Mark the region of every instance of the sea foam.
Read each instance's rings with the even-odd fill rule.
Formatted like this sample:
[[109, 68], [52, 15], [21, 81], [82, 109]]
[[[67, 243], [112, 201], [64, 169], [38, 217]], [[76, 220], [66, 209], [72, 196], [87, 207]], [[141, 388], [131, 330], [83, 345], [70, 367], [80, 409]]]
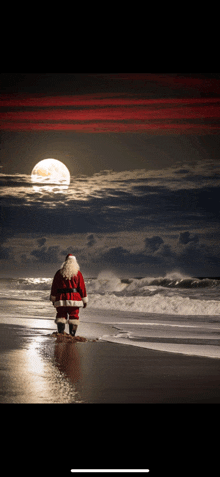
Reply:
[[[86, 287], [89, 300], [88, 307], [97, 309], [125, 311], [179, 315], [220, 315], [220, 279], [208, 278], [200, 279], [192, 277], [188, 277], [178, 272], [174, 272], [161, 277], [124, 278], [122, 279], [113, 272], [107, 270], [100, 273], [97, 278], [85, 278]], [[52, 278], [19, 278], [17, 279], [1, 279], [1, 283], [0, 292], [1, 296], [13, 296], [24, 298], [24, 294], [31, 299], [34, 295], [35, 299], [49, 301]], [[30, 298], [28, 292], [31, 292]]]

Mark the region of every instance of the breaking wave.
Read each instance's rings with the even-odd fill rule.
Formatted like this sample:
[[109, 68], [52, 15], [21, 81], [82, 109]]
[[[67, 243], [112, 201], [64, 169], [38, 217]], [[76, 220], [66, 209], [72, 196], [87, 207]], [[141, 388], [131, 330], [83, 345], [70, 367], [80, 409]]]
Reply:
[[[110, 310], [117, 310], [150, 313], [185, 315], [220, 315], [220, 292], [219, 294], [220, 279], [216, 278], [200, 278], [188, 277], [176, 272], [168, 274], [164, 277], [156, 277], [128, 278], [121, 279], [115, 273], [108, 271], [99, 273], [98, 278], [89, 278], [85, 279], [89, 301], [88, 308], [94, 308]], [[1, 297], [6, 298], [13, 297], [17, 299], [35, 299], [48, 302], [52, 282], [52, 278], [19, 278], [17, 279], [0, 279], [0, 293]]]
[[142, 296], [149, 295], [153, 291], [158, 291], [162, 288], [179, 288], [185, 289], [208, 288], [214, 288], [220, 286], [220, 279], [187, 277], [175, 272], [168, 274], [164, 277], [150, 277], [136, 278], [120, 279], [111, 272], [102, 273], [95, 279], [88, 279], [87, 288], [92, 292], [100, 293], [102, 294], [108, 292], [117, 292], [121, 295], [138, 295]]
[[[137, 295], [144, 296], [146, 291], [150, 291], [149, 287], [193, 289], [200, 288], [214, 288], [220, 286], [220, 278], [198, 278], [188, 277], [175, 272], [168, 274], [164, 277], [153, 277], [131, 278], [127, 278], [121, 279], [112, 272], [101, 272], [97, 278], [89, 278], [85, 280], [87, 287], [89, 293], [98, 293], [103, 294], [113, 292], [117, 292], [123, 295]], [[2, 285], [0, 286], [13, 288], [16, 287], [20, 289], [46, 290], [50, 290], [52, 282], [52, 278], [18, 278], [16, 279], [0, 279]]]
[[160, 294], [146, 297], [140, 296], [134, 296], [128, 297], [116, 296], [112, 295], [91, 295], [89, 298], [89, 306], [93, 308], [103, 309], [118, 310], [131, 312], [154, 313], [159, 314], [182, 315], [220, 315], [220, 301], [214, 300], [195, 300], [188, 297], [174, 296], [164, 296]]
[[1, 285], [4, 281], [11, 289], [15, 288], [21, 290], [51, 290], [52, 280], [51, 278], [19, 278], [17, 279], [9, 279], [7, 280], [1, 279]]

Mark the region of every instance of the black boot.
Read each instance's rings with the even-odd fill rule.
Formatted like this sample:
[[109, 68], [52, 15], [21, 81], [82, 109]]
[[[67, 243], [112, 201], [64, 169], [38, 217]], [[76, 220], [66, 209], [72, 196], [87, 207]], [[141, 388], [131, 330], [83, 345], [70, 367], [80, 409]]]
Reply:
[[64, 334], [65, 327], [65, 323], [57, 323], [58, 331], [58, 333], [60, 333]]
[[71, 336], [75, 336], [77, 328], [77, 325], [69, 324], [69, 333]]

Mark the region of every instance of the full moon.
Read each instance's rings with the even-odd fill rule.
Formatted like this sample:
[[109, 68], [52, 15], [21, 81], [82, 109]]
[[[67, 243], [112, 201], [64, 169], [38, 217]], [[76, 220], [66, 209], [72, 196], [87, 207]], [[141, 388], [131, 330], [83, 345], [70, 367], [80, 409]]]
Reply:
[[40, 161], [34, 167], [31, 173], [31, 181], [37, 183], [49, 184], [70, 185], [70, 173], [67, 167], [60, 161], [52, 158], [48, 158]]

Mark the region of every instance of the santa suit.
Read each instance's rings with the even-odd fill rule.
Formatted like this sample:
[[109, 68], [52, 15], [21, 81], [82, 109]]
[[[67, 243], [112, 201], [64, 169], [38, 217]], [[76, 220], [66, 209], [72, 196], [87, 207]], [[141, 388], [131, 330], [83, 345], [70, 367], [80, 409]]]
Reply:
[[79, 308], [84, 306], [88, 301], [83, 275], [80, 271], [74, 276], [70, 279], [64, 278], [59, 269], [55, 275], [52, 283], [50, 299], [53, 303], [57, 310], [57, 314], [56, 316], [55, 323], [67, 323], [67, 314], [69, 314], [69, 324], [78, 325], [79, 321]]

